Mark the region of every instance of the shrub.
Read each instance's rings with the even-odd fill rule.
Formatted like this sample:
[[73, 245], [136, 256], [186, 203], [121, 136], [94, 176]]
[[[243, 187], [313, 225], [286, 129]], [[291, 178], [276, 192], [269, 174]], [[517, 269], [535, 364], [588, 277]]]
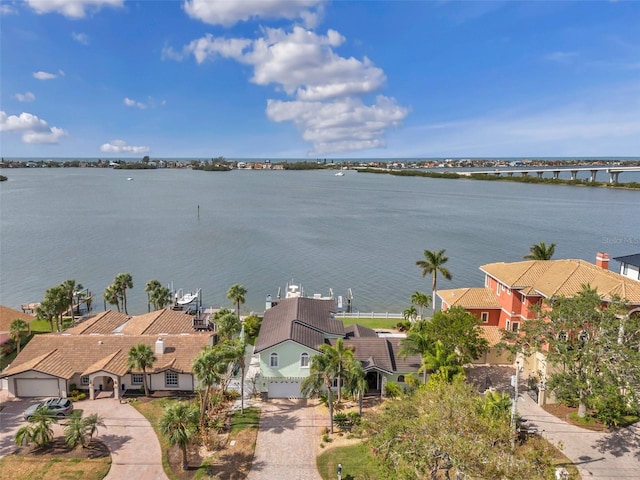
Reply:
[[387, 382], [385, 389], [385, 395], [390, 398], [394, 398], [402, 396], [403, 390], [396, 382]]
[[396, 329], [400, 332], [406, 332], [410, 330], [411, 326], [411, 322], [407, 320], [408, 321], [401, 321], [396, 324]]
[[350, 422], [349, 418], [347, 414], [342, 412], [341, 412], [334, 414], [333, 420], [338, 426], [341, 430], [343, 430], [347, 429]]

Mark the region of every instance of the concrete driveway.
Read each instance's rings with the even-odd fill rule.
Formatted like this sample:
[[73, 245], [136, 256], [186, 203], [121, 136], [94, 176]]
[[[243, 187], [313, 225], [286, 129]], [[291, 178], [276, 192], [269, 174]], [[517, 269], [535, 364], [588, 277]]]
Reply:
[[[167, 479], [162, 467], [160, 444], [149, 422], [134, 408], [127, 404], [121, 404], [116, 399], [100, 399], [75, 402], [74, 407], [83, 411], [83, 415], [96, 413], [103, 417], [107, 428], [99, 428], [97, 437], [108, 446], [112, 459], [112, 465], [106, 479], [111, 480], [131, 479], [144, 480]], [[22, 414], [29, 405], [36, 403], [37, 399], [16, 399], [0, 403], [0, 457], [10, 453], [15, 449], [14, 442], [15, 432], [25, 423]], [[55, 435], [62, 435], [62, 427], [55, 426]]]
[[316, 415], [314, 405], [309, 405], [303, 400], [286, 400], [271, 400], [262, 404], [262, 408], [254, 460], [247, 480], [263, 480], [284, 479], [307, 480], [322, 480], [316, 468], [316, 455], [320, 434], [320, 428], [328, 425], [329, 417]]
[[540, 407], [526, 394], [518, 398], [518, 410], [521, 415], [528, 420], [527, 426], [536, 427], [542, 431], [542, 436], [555, 445], [562, 444], [562, 452], [576, 464], [583, 479], [613, 480], [624, 479], [640, 479], [640, 427], [635, 426], [618, 430], [610, 433], [604, 432], [595, 432], [569, 424], [548, 413]]

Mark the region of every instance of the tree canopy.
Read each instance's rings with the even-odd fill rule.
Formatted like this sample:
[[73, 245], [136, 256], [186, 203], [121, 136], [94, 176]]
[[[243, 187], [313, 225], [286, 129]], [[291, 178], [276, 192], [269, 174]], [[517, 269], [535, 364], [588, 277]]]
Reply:
[[535, 244], [530, 247], [530, 253], [524, 256], [524, 259], [531, 260], [550, 260], [555, 252], [556, 243], [553, 243], [548, 246], [543, 242], [538, 243], [540, 244]]

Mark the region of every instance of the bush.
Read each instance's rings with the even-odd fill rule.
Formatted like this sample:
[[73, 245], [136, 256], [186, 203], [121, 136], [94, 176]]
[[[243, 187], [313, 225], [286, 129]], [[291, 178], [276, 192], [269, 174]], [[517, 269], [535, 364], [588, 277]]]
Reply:
[[343, 430], [347, 429], [350, 422], [349, 418], [347, 414], [342, 412], [341, 412], [334, 414], [333, 420], [338, 426], [341, 430]]
[[385, 395], [390, 398], [396, 398], [401, 396], [403, 392], [402, 386], [401, 388], [398, 383], [394, 382], [387, 382], [385, 389]]
[[411, 322], [407, 320], [408, 321], [401, 321], [396, 324], [396, 329], [400, 332], [406, 332], [410, 330], [411, 326]]

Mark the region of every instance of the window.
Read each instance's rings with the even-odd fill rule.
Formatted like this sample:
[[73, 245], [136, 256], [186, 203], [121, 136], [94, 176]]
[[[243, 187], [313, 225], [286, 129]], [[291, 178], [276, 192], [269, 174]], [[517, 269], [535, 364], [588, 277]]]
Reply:
[[624, 276], [628, 275], [629, 266], [626, 262], [624, 265], [623, 263], [623, 272], [622, 272]]
[[496, 295], [499, 296], [500, 294], [500, 284], [498, 281], [496, 284]]
[[506, 320], [506, 326], [505, 330], [509, 331], [510, 329], [510, 320]]
[[165, 372], [165, 385], [168, 387], [177, 387], [178, 385], [178, 376], [177, 372], [172, 371], [168, 370], [170, 371]]
[[511, 296], [509, 295], [511, 295], [511, 290], [512, 289], [508, 288], [505, 290], [507, 291], [507, 295]]
[[399, 375], [397, 381], [399, 383], [404, 383], [405, 381], [405, 376], [403, 375]]
[[489, 319], [489, 313], [487, 312], [482, 312], [481, 315], [481, 319], [483, 323], [487, 323]]
[[131, 376], [132, 384], [135, 385], [142, 385], [143, 383], [143, 374], [139, 373], [133, 373]]
[[274, 353], [276, 352], [270, 354], [270, 359], [269, 366], [273, 368], [279, 366], [279, 360], [278, 353]]
[[526, 303], [526, 296], [527, 295], [523, 294], [521, 296], [521, 301], [524, 306]]
[[89, 376], [82, 376], [81, 379], [81, 384], [84, 385], [89, 385], [90, 381]]
[[487, 276], [485, 276], [485, 287], [489, 287], [489, 277]]
[[513, 322], [512, 325], [512, 330], [513, 332], [517, 332], [519, 328], [519, 322]]
[[302, 353], [300, 357], [300, 367], [304, 368], [308, 368], [309, 366], [309, 354], [307, 353]]

